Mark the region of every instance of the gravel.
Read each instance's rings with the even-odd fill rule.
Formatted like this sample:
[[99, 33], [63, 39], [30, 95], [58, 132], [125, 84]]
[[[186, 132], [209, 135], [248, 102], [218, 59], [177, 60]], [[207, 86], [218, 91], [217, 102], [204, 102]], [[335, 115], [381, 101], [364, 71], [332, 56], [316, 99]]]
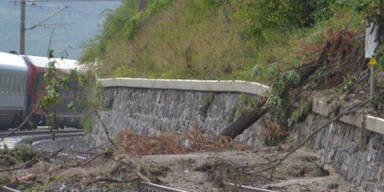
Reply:
[[44, 152], [53, 152], [63, 148], [63, 151], [60, 152], [57, 157], [56, 160], [65, 160], [78, 158], [77, 159], [85, 160], [94, 154], [98, 152], [96, 148], [88, 148], [87, 144], [85, 141], [84, 137], [72, 137], [70, 138], [57, 138], [55, 141], [51, 140], [44, 140], [36, 142], [33, 143], [33, 146], [36, 150]]
[[79, 152], [86, 151], [89, 149], [88, 148], [83, 137], [73, 137], [71, 138], [59, 138], [54, 141], [52, 140], [44, 140], [36, 142], [33, 145], [34, 148], [39, 150], [51, 152], [55, 151], [61, 148], [65, 148], [63, 152], [75, 152], [73, 151]]

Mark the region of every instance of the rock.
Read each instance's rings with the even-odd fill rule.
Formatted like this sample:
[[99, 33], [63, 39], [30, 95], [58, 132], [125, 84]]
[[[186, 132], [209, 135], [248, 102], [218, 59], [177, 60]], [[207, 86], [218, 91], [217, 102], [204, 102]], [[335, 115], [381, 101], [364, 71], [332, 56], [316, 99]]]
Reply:
[[326, 187], [329, 189], [336, 189], [340, 186], [336, 183], [331, 183], [333, 184], [330, 184]]
[[384, 84], [384, 72], [380, 72], [375, 74], [376, 83], [379, 84]]
[[27, 182], [32, 181], [36, 179], [36, 175], [34, 174], [30, 174], [32, 173], [25, 175], [18, 178], [19, 181], [22, 182]]
[[65, 183], [64, 183], [60, 186], [59, 191], [65, 191], [67, 186], [66, 185]]
[[320, 177], [329, 176], [329, 172], [328, 171], [321, 167], [317, 167], [317, 168], [306, 174], [304, 175], [311, 177]]

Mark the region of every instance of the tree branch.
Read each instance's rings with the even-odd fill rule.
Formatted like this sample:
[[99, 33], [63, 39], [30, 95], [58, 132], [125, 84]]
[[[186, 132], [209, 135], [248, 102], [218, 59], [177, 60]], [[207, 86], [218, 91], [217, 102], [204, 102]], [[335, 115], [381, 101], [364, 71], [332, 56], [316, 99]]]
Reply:
[[282, 162], [288, 158], [289, 156], [302, 147], [319, 132], [330, 125], [332, 123], [338, 120], [342, 117], [351, 113], [354, 109], [359, 108], [370, 102], [371, 100], [368, 99], [368, 100], [360, 102], [347, 108], [343, 113], [341, 113], [335, 117], [330, 120], [322, 126], [314, 131], [305, 139], [299, 145], [295, 147], [283, 156], [282, 158], [274, 160], [273, 162], [277, 162], [272, 165], [264, 169], [255, 172], [255, 174], [259, 174], [263, 172], [271, 170], [274, 171], [278, 166], [282, 164]]

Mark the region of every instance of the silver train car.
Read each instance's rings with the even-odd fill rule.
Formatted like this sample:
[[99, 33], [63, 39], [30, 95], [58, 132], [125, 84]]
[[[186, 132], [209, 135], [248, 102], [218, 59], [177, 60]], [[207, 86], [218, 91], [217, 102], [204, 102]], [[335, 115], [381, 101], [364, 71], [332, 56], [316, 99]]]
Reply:
[[22, 119], [24, 119], [24, 113], [27, 107], [27, 99], [26, 97], [28, 73], [28, 67], [26, 63], [23, 58], [17, 55], [6, 53], [0, 52], [0, 128], [8, 128], [16, 125], [21, 122]]

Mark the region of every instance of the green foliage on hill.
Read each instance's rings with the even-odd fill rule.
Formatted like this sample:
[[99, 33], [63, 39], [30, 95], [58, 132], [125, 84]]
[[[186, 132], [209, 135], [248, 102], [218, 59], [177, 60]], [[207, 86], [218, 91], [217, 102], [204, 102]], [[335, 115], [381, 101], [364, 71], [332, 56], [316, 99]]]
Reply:
[[316, 44], [322, 41], [322, 35], [325, 31], [346, 27], [354, 29], [363, 29], [364, 25], [365, 11], [369, 4], [370, 0], [223, 0], [149, 0], [147, 10], [139, 12], [135, 1], [126, 0], [122, 6], [108, 16], [104, 25], [104, 30], [85, 49], [82, 60], [90, 63], [98, 61], [100, 75], [106, 77], [120, 76], [158, 78], [210, 79], [236, 79], [255, 80], [267, 82], [284, 70], [300, 63], [311, 55], [302, 54], [303, 44]]

